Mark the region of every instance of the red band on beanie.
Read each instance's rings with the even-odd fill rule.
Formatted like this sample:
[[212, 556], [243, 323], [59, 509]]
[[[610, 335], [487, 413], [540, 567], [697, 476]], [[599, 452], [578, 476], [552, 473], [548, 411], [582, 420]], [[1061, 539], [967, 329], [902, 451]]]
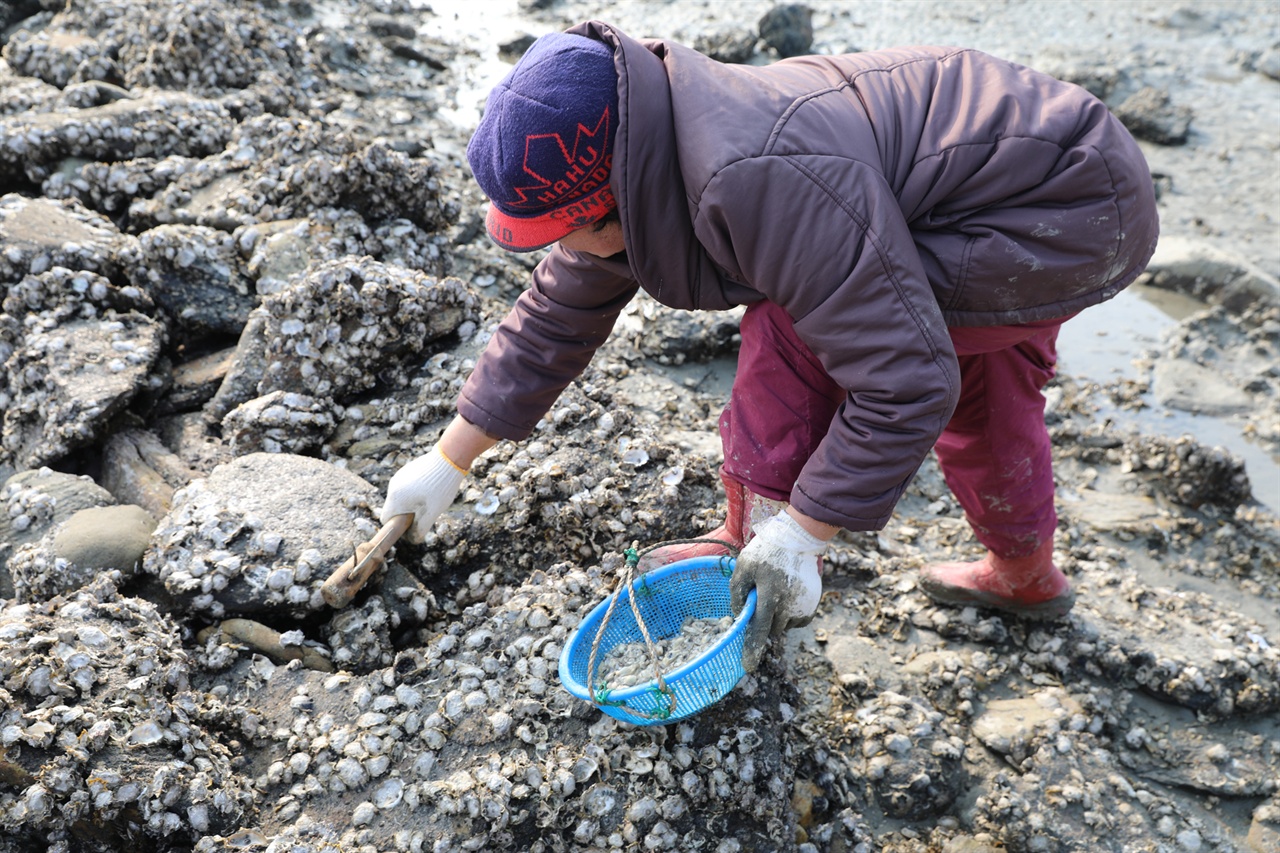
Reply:
[[617, 206], [607, 179], [609, 166], [605, 164], [605, 183], [590, 194], [557, 208], [527, 217], [523, 217], [503, 212], [495, 205], [490, 206], [486, 219], [486, 224], [490, 237], [503, 248], [518, 252], [529, 251], [544, 247], [561, 239], [573, 231], [599, 220]]

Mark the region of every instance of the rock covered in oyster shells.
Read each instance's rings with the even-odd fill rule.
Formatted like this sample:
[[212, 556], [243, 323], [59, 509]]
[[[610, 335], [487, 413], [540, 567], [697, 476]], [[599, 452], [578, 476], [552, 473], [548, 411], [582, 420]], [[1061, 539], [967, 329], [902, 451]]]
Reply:
[[956, 798], [961, 788], [962, 776], [959, 762], [964, 754], [964, 740], [956, 734], [945, 730], [950, 724], [945, 715], [920, 698], [887, 691], [860, 708], [854, 716], [862, 742], [862, 755], [865, 760], [865, 776], [871, 784], [879, 804], [886, 814], [896, 818], [915, 819], [944, 812]]
[[379, 372], [410, 361], [437, 339], [455, 332], [471, 332], [476, 312], [476, 299], [459, 279], [438, 280], [406, 268], [381, 263], [366, 257], [320, 264], [283, 291], [266, 297], [247, 325], [232, 368], [207, 410], [214, 418], [250, 398], [277, 390], [294, 391], [305, 389], [315, 397], [330, 397], [339, 402], [375, 386]]
[[31, 199], [13, 192], [0, 197], [0, 280], [7, 284], [18, 281], [28, 274], [40, 275], [55, 267], [96, 272], [111, 278], [122, 271], [116, 259], [119, 253], [130, 245], [134, 238], [121, 233], [109, 219], [89, 210], [74, 200]]
[[42, 183], [67, 158], [107, 161], [174, 155], [203, 156], [223, 149], [235, 123], [223, 104], [177, 92], [152, 92], [140, 97], [122, 99], [85, 109], [17, 115], [0, 118], [0, 176], [23, 177], [34, 183]]
[[3, 57], [3, 51], [0, 51], [0, 116], [29, 112], [38, 112], [53, 108], [57, 103], [62, 93], [58, 88], [38, 79], [15, 73], [10, 64]]
[[332, 404], [325, 398], [318, 398], [296, 393], [276, 390], [242, 404], [231, 411], [222, 421], [223, 435], [230, 442], [232, 454], [239, 456], [254, 452], [288, 453], [301, 454], [317, 449], [334, 429], [335, 423]]
[[91, 478], [41, 468], [18, 473], [9, 478], [0, 489], [0, 544], [19, 545], [36, 540], [80, 510], [109, 505], [115, 502], [110, 492], [97, 485]]
[[[299, 87], [298, 71], [307, 66], [305, 45], [257, 9], [204, 0], [154, 8], [110, 0], [89, 0], [61, 9], [39, 33], [19, 30], [4, 55], [25, 73], [54, 81], [92, 78], [104, 72], [83, 68], [85, 61], [99, 55], [115, 58], [110, 70], [129, 88], [151, 86], [177, 90], [209, 92], [247, 88], [255, 83]], [[166, 45], [165, 50], [155, 50], [157, 43]]]
[[[441, 518], [427, 539], [428, 552], [422, 564], [428, 572], [445, 569], [494, 573], [505, 582], [517, 582], [523, 573], [566, 558], [589, 560], [617, 554], [637, 540], [651, 545], [685, 531], [692, 511], [714, 505], [714, 473], [705, 458], [676, 451], [624, 408], [608, 405], [608, 394], [596, 386], [588, 386], [597, 399], [587, 397], [582, 387], [572, 385], [536, 429], [533, 437], [522, 444], [503, 443], [477, 461], [460, 497], [464, 507]], [[558, 531], [554, 538], [529, 537], [526, 530], [533, 519]], [[484, 595], [484, 589], [459, 589], [459, 604]], [[675, 485], [666, 482], [673, 467], [683, 470]], [[642, 449], [647, 460], [638, 466], [639, 456], [630, 453]]]
[[446, 228], [456, 216], [455, 206], [441, 195], [435, 163], [397, 151], [387, 140], [370, 140], [321, 121], [265, 115], [241, 122], [220, 152], [179, 175], [152, 198], [137, 200], [128, 211], [136, 222], [151, 225], [178, 223], [207, 225], [230, 230], [240, 226], [300, 218], [327, 207], [357, 210], [370, 222], [405, 220], [432, 234]]
[[1087, 715], [1067, 714], [1050, 720], [1036, 733], [1018, 773], [993, 773], [986, 788], [974, 798], [970, 821], [975, 832], [986, 832], [1006, 849], [1031, 851], [1112, 849], [1119, 850], [1142, 850], [1155, 839], [1187, 838], [1186, 843], [1168, 849], [1200, 850], [1201, 838], [1197, 833], [1194, 844], [1186, 833], [1195, 833], [1199, 820], [1180, 813], [1159, 787], [1131, 781], [1115, 771], [1115, 763], [1106, 750], [1106, 739], [1078, 726], [1087, 726]]
[[726, 312], [688, 312], [664, 306], [645, 293], [641, 293], [623, 310], [610, 343], [615, 346], [625, 341], [645, 356], [665, 365], [702, 361], [717, 356], [735, 354], [739, 343], [738, 326], [742, 312], [741, 308]]
[[1266, 796], [1280, 789], [1280, 783], [1269, 770], [1279, 758], [1280, 744], [1263, 736], [1244, 733], [1194, 730], [1189, 726], [1180, 726], [1181, 730], [1149, 729], [1138, 723], [1129, 726], [1127, 719], [1119, 742], [1125, 748], [1119, 751], [1120, 761], [1146, 779], [1215, 796], [1234, 797]]
[[193, 853], [275, 853], [286, 850], [290, 853], [336, 853], [340, 848], [335, 847], [334, 841], [335, 831], [326, 825], [300, 819], [298, 823], [282, 828], [280, 832], [270, 836], [254, 829], [243, 829], [225, 836], [212, 834], [201, 837], [193, 849]]
[[1086, 666], [1110, 677], [1134, 682], [1153, 695], [1191, 709], [1208, 720], [1272, 713], [1280, 707], [1280, 647], [1268, 641], [1265, 627], [1223, 607], [1208, 595], [1143, 586], [1130, 579], [1115, 579], [1119, 593], [1099, 603], [1105, 617], [1079, 637], [1067, 642], [1061, 651], [1070, 659], [1087, 649], [1091, 655]]
[[1180, 504], [1195, 508], [1208, 504], [1231, 511], [1252, 497], [1252, 492], [1243, 461], [1226, 449], [1219, 447], [1206, 447], [1191, 436], [1185, 435], [1175, 439], [1159, 436], [1135, 436], [1124, 443], [1122, 471], [1150, 473], [1144, 479], [1155, 490]]
[[193, 335], [239, 334], [250, 312], [257, 304], [252, 284], [242, 269], [232, 235], [205, 226], [160, 226], [140, 234], [134, 246], [122, 253], [120, 261], [127, 268], [133, 284], [150, 295], [176, 326]]
[[245, 226], [235, 231], [236, 242], [242, 254], [247, 257], [247, 270], [255, 281], [257, 293], [262, 296], [282, 291], [314, 264], [353, 256], [368, 255], [376, 260], [421, 271], [436, 277], [443, 277], [448, 271], [447, 257], [441, 250], [438, 238], [430, 235], [419, 226], [405, 219], [393, 219], [372, 228], [357, 212], [335, 208], [320, 208], [301, 218]]
[[0, 604], [0, 683], [4, 700], [0, 712], [0, 823], [5, 835], [42, 849], [70, 849], [69, 842], [135, 838], [194, 840], [205, 833], [236, 827], [256, 798], [247, 782], [233, 768], [233, 755], [213, 729], [231, 723], [221, 704], [209, 694], [190, 689], [191, 667], [175, 625], [149, 602], [121, 596], [104, 576], [76, 595], [28, 605]]
[[0, 353], [6, 359], [20, 343], [24, 333], [57, 327], [61, 322], [124, 313], [149, 314], [154, 308], [153, 303], [145, 293], [132, 286], [118, 287], [102, 275], [88, 271], [78, 271], [61, 266], [55, 266], [47, 270], [26, 275], [6, 288], [6, 294], [0, 304]]
[[110, 215], [117, 215], [127, 211], [134, 198], [150, 196], [189, 169], [198, 168], [199, 160], [188, 156], [172, 155], [164, 157], [140, 157], [108, 162], [86, 161], [78, 159], [65, 160], [43, 180], [41, 188], [46, 198], [55, 199], [74, 198], [91, 210]]
[[336, 613], [323, 628], [323, 637], [331, 650], [334, 664], [346, 671], [363, 673], [391, 665], [397, 651], [391, 637], [393, 629], [399, 628], [399, 619], [389, 610], [381, 597], [373, 595], [360, 602], [354, 602]]
[[117, 270], [114, 258], [131, 239], [120, 234], [108, 220], [84, 210], [75, 202], [58, 203], [10, 195], [0, 198], [0, 238], [9, 242], [0, 256], [0, 278], [10, 277], [0, 307], [0, 458], [27, 469], [54, 462], [97, 438], [107, 422], [140, 394], [161, 386], [164, 377], [156, 372], [167, 330], [150, 316], [155, 306], [146, 294], [133, 286], [120, 287], [104, 276]]
[[271, 613], [296, 619], [327, 608], [320, 591], [323, 581], [350, 556], [356, 542], [368, 541], [378, 529], [372, 516], [382, 497], [366, 480], [320, 460], [288, 454], [253, 453], [221, 466], [174, 494], [172, 511], [157, 525], [153, 547], [145, 556], [143, 570], [159, 578], [167, 590], [195, 612], [217, 617]]
[[[123, 410], [139, 393], [159, 387], [163, 380], [151, 372], [160, 355], [166, 332], [158, 322], [138, 312], [119, 313], [109, 310], [103, 316], [36, 327], [26, 334], [5, 362], [0, 381], [0, 400], [4, 405], [0, 454], [23, 468], [35, 468], [61, 459], [73, 451], [95, 441], [112, 417]], [[75, 280], [66, 270], [52, 270], [48, 276]]]
[[4, 47], [4, 57], [17, 72], [40, 79], [60, 89], [65, 88], [75, 75], [82, 79], [101, 78], [106, 73], [104, 52], [101, 44], [91, 37], [77, 33], [55, 30], [51, 28], [33, 33], [25, 29], [19, 29]]
[[115, 504], [113, 496], [87, 476], [77, 476], [42, 468], [15, 474], [6, 480], [0, 490], [0, 599], [13, 598], [14, 590], [7, 564], [13, 552], [27, 544], [36, 542], [79, 510]]

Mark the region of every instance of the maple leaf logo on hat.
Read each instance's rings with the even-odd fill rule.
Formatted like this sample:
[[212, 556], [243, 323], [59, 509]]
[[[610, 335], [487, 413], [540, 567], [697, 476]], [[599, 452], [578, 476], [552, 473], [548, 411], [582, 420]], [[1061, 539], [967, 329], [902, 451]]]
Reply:
[[618, 102], [612, 47], [584, 36], [558, 33], [539, 38], [489, 96], [485, 112], [466, 151], [474, 176], [491, 203], [485, 222], [492, 240], [512, 251], [531, 251], [553, 243], [574, 230], [594, 222], [617, 206], [609, 184]]
[[[509, 202], [509, 207], [543, 207], [561, 200], [569, 200], [581, 194], [584, 186], [592, 186], [591, 177], [605, 161], [610, 129], [610, 115], [607, 106], [594, 127], [589, 128], [581, 124], [577, 125], [572, 148], [567, 147], [560, 133], [533, 134], [526, 137], [523, 171], [536, 180], [534, 185], [512, 187], [519, 201]], [[537, 170], [549, 168], [547, 164], [553, 164], [550, 168], [564, 170], [561, 174], [550, 172], [550, 178]]]

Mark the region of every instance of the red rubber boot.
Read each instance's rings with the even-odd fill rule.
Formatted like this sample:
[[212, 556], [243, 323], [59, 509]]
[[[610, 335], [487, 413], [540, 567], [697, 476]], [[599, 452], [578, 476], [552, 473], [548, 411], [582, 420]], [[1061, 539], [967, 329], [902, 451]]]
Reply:
[[[725, 487], [727, 499], [726, 520], [721, 526], [698, 537], [700, 539], [712, 539], [727, 542], [740, 550], [752, 538], [754, 528], [783, 509], [786, 503], [758, 496], [739, 483], [726, 477], [721, 471], [721, 479]], [[648, 553], [641, 560], [639, 565], [640, 571], [648, 571], [681, 560], [701, 556], [718, 556], [731, 553], [729, 548], [714, 542], [690, 542], [659, 547]]]
[[1052, 539], [1040, 546], [1030, 555], [1014, 558], [1002, 558], [989, 551], [983, 561], [939, 564], [925, 568], [918, 581], [919, 588], [936, 601], [948, 604], [984, 606], [1034, 620], [1050, 620], [1064, 617], [1071, 609], [1075, 600], [1069, 581], [1052, 563]]

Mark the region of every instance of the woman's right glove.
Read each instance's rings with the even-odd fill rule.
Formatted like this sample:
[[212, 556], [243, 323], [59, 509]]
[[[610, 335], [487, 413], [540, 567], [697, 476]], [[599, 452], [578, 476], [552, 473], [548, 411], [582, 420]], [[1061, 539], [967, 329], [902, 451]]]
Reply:
[[735, 614], [740, 611], [753, 587], [757, 590], [756, 612], [744, 631], [743, 668], [750, 673], [757, 668], [771, 638], [780, 638], [788, 629], [807, 625], [815, 614], [821, 595], [822, 555], [828, 543], [810, 534], [784, 509], [756, 529], [754, 537], [740, 552], [730, 581], [731, 609]]
[[410, 543], [421, 543], [432, 528], [437, 518], [455, 500], [467, 472], [456, 465], [434, 447], [430, 452], [412, 460], [401, 468], [390, 480], [385, 501], [380, 514], [380, 520], [384, 525], [394, 516], [409, 513], [414, 514], [414, 522], [404, 536]]

